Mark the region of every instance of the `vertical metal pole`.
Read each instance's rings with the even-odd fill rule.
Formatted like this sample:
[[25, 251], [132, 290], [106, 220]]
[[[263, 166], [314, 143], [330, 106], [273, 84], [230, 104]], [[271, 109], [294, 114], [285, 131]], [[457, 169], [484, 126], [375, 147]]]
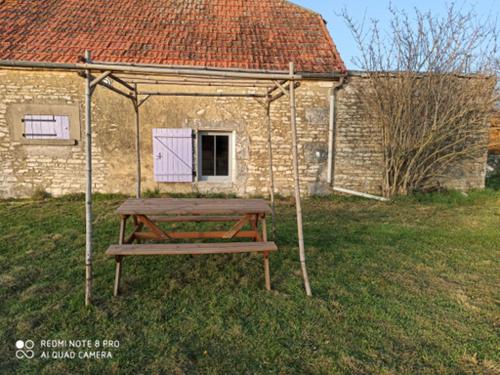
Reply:
[[[86, 70], [85, 102], [85, 123], [86, 145], [86, 193], [85, 197], [86, 219], [86, 279], [85, 300], [85, 304], [88, 305], [92, 304], [92, 285], [93, 281], [92, 266], [92, 212], [92, 140], [91, 117], [91, 99], [92, 95], [91, 80], [91, 74], [90, 70]], [[86, 63], [90, 63], [91, 59], [90, 51], [85, 51], [85, 57]]]
[[276, 237], [275, 202], [275, 198], [274, 194], [275, 190], [275, 186], [273, 166], [273, 161], [272, 138], [272, 130], [270, 113], [271, 107], [271, 102], [268, 97], [266, 104], [267, 104], [266, 111], [266, 116], [268, 135], [268, 151], [269, 165], [270, 181], [270, 185], [269, 189], [272, 212], [272, 235], [273, 241]]
[[[295, 196], [298, 234], [299, 244], [299, 254], [304, 284], [307, 296], [312, 296], [312, 294], [309, 282], [305, 259], [305, 250], [303, 234], [303, 223], [301, 202], [300, 189], [299, 164], [298, 158], [297, 139], [296, 111], [295, 94], [295, 82], [291, 81], [289, 86], [290, 96], [291, 129], [292, 137], [292, 145], [293, 167], [295, 191]], [[290, 75], [294, 75], [294, 64], [290, 62]]]
[[136, 140], [135, 144], [136, 148], [136, 198], [139, 199], [141, 198], [141, 166], [140, 143], [140, 116], [139, 109], [140, 109], [138, 100], [137, 87], [137, 83], [134, 86], [135, 89], [134, 94], [134, 98], [135, 98], [133, 102], [135, 113]]

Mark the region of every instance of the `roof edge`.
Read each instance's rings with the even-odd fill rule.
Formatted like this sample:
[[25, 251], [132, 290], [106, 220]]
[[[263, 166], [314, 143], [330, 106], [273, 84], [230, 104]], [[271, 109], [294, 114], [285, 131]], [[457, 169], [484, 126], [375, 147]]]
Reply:
[[[291, 5], [301, 9], [305, 11], [314, 15], [318, 15], [321, 16], [321, 14], [320, 13], [313, 10], [304, 6], [295, 3], [295, 2], [288, 0], [284, 0], [285, 3], [289, 3]], [[1, 0], [0, 1], [1, 3]]]
[[342, 68], [341, 73], [343, 74], [347, 73], [347, 69], [344, 61], [342, 58], [332, 37], [326, 26], [328, 24], [327, 23], [324, 19], [321, 14], [318, 14], [321, 20], [322, 25], [322, 29], [325, 35], [325, 36], [330, 43], [332, 47], [334, 55], [338, 61]]

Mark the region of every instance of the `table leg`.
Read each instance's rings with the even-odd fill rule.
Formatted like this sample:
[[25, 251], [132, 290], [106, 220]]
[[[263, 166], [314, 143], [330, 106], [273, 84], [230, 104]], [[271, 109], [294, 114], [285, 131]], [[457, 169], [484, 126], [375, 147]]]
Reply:
[[[143, 229], [144, 225], [143, 223], [138, 221], [137, 216], [134, 215], [133, 217], [135, 229], [134, 230], [134, 234], [135, 232], [139, 232]], [[136, 243], [140, 244], [144, 242], [142, 239], [137, 238], [134, 236], [133, 238], [132, 236], [130, 243], [132, 243], [135, 239]]]
[[126, 222], [129, 216], [127, 215], [121, 215], [120, 224], [119, 243], [120, 245], [124, 244], [125, 240]]
[[114, 295], [115, 297], [118, 296], [120, 287], [120, 283], [122, 268], [122, 261], [123, 257], [121, 256], [117, 256], [115, 257], [116, 263], [115, 277], [114, 290]]
[[[115, 257], [116, 263], [115, 278], [114, 289], [114, 296], [118, 296], [119, 292], [119, 288], [122, 269], [122, 256], [117, 256]], [[127, 215], [122, 215], [121, 218], [120, 223], [119, 244], [122, 245], [126, 242], [125, 237], [126, 227], [126, 223], [129, 216]]]
[[[268, 291], [272, 290], [271, 289], [270, 273], [269, 256], [269, 252], [264, 252], [263, 254], [264, 262], [265, 282], [265, 286]], [[261, 238], [262, 242], [267, 242], [267, 227], [265, 215], [262, 215], [262, 234]]]
[[252, 229], [255, 233], [255, 241], [260, 242], [262, 241], [262, 237], [260, 233], [259, 232], [258, 224], [259, 220], [259, 216], [257, 213], [256, 215], [252, 215], [251, 222]]

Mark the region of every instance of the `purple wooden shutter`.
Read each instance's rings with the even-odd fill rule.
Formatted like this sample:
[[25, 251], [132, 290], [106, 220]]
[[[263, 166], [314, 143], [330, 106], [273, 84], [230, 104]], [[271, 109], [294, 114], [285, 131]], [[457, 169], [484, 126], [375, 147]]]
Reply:
[[59, 139], [70, 139], [69, 126], [69, 117], [67, 116], [54, 116], [56, 121], [55, 124], [55, 129], [56, 138]]
[[153, 143], [154, 173], [155, 181], [160, 182], [192, 182], [193, 178], [193, 162], [192, 129], [173, 129], [157, 128], [153, 130]]
[[32, 120], [32, 115], [26, 115], [24, 118], [24, 137], [28, 139], [33, 139], [33, 134], [35, 133], [34, 128], [34, 123]]
[[38, 115], [24, 115], [24, 136], [28, 139], [70, 139], [69, 124], [69, 116]]

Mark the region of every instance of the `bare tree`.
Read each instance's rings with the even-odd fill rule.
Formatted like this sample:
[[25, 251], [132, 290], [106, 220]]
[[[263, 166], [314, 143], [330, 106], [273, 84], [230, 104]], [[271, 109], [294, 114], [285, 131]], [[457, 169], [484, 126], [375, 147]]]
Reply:
[[377, 21], [356, 23], [344, 9], [342, 15], [355, 39], [362, 55], [353, 62], [366, 74], [369, 86], [358, 86], [358, 96], [370, 121], [380, 128], [384, 155], [384, 179], [383, 192], [386, 197], [430, 188], [453, 167], [465, 159], [477, 157], [482, 151], [486, 152], [485, 136], [488, 118], [493, 108], [495, 83], [498, 70], [497, 41], [498, 35], [496, 22], [489, 19], [480, 19], [471, 11], [464, 12], [451, 3], [445, 17], [437, 17], [429, 12], [424, 13], [416, 10], [412, 16], [391, 6], [392, 21], [388, 31], [382, 32]]

